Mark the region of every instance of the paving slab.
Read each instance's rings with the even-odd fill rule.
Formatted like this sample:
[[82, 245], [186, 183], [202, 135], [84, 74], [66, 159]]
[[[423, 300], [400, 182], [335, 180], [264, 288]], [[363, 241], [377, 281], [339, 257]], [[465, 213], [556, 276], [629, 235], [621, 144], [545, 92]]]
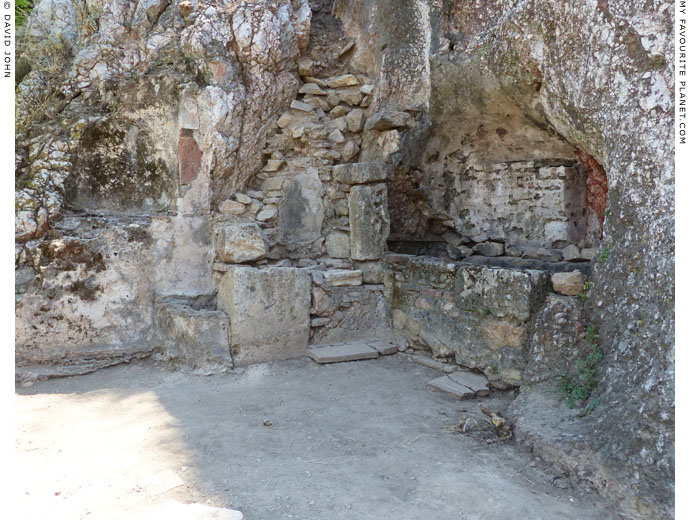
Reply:
[[466, 386], [455, 382], [448, 376], [443, 376], [438, 378], [428, 381], [428, 385], [432, 387], [462, 399], [472, 398], [476, 396], [475, 391]]
[[374, 348], [362, 342], [352, 343], [322, 346], [309, 348], [307, 353], [310, 358], [319, 363], [333, 363], [357, 360], [372, 359], [379, 357], [378, 351]]
[[388, 342], [381, 340], [375, 340], [371, 341], [367, 341], [367, 345], [377, 350], [380, 355], [391, 355], [396, 353], [399, 349], [398, 345], [394, 343]]
[[417, 363], [430, 368], [441, 371], [445, 373], [451, 373], [458, 370], [458, 366], [448, 363], [444, 363], [440, 361], [435, 360], [427, 356], [417, 354], [412, 356], [412, 360]]
[[243, 520], [244, 516], [240, 511], [223, 508], [214, 507], [202, 504], [196, 503], [185, 504], [175, 500], [169, 500], [164, 504], [156, 508], [146, 520]]
[[448, 377], [456, 383], [467, 387], [475, 392], [477, 396], [484, 396], [489, 395], [490, 391], [488, 380], [484, 375], [464, 370], [459, 370], [448, 375]]

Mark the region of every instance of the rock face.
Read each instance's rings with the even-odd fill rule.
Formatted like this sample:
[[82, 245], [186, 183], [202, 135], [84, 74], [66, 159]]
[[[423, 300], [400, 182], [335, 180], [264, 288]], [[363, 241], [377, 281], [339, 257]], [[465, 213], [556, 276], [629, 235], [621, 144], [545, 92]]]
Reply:
[[[394, 7], [377, 0], [361, 0], [339, 4], [337, 14], [359, 47], [376, 34], [380, 45], [355, 55], [356, 61], [379, 75], [379, 95], [371, 105], [400, 110], [420, 106], [423, 114], [405, 136], [395, 183], [389, 197], [396, 209], [391, 216], [396, 232], [425, 232], [429, 216], [465, 226], [464, 215], [451, 213], [457, 179], [443, 166], [455, 163], [464, 171], [489, 162], [536, 160], [583, 161], [575, 166], [587, 175], [586, 194], [588, 230], [603, 225], [605, 236], [593, 276], [588, 317], [598, 329], [605, 360], [598, 393], [600, 400], [587, 435], [600, 454], [600, 465], [626, 484], [605, 488], [632, 517], [670, 516], [673, 509], [673, 293], [673, 215], [667, 208], [673, 207], [672, 68], [673, 57], [671, 4], [641, 5], [634, 1], [587, 3], [552, 1], [448, 3], [442, 7], [421, 0]], [[387, 149], [382, 131], [364, 144], [362, 155], [369, 158]], [[561, 238], [565, 229], [554, 226], [548, 236]], [[588, 250], [598, 245], [586, 240], [575, 245]], [[427, 204], [423, 211], [411, 211], [417, 202]], [[594, 63], [587, 58], [594, 54], [602, 58]], [[620, 105], [621, 93], [631, 102]]]
[[235, 365], [242, 366], [259, 362], [292, 358], [304, 355], [309, 341], [309, 317], [311, 278], [308, 272], [292, 268], [269, 268], [261, 269], [233, 265], [224, 275], [219, 285], [217, 300], [219, 309], [228, 314], [230, 319], [230, 346]]

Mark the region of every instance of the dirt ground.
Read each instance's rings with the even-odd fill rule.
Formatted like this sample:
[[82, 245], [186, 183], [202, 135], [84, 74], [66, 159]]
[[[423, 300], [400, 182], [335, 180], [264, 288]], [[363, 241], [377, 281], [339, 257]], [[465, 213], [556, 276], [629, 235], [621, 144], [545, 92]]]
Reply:
[[[251, 366], [240, 374], [205, 376], [172, 372], [147, 360], [102, 370], [88, 375], [52, 380], [16, 390], [15, 419], [17, 440], [15, 481], [19, 507], [13, 519], [146, 519], [156, 515], [168, 500], [237, 509], [249, 520], [288, 519], [386, 519], [463, 520], [618, 519], [599, 496], [588, 495], [560, 481], [510, 442], [478, 434], [460, 434], [452, 428], [464, 414], [479, 418], [478, 401], [462, 401], [430, 389], [425, 383], [441, 373], [417, 364], [400, 354], [368, 361], [323, 365], [304, 359]], [[482, 402], [499, 407], [502, 396]]]

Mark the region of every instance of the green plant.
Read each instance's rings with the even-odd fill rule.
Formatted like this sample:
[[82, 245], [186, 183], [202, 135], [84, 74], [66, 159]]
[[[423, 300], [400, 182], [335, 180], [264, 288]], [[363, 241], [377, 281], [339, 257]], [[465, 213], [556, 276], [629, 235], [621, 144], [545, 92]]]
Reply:
[[583, 286], [583, 290], [578, 294], [578, 296], [581, 300], [583, 303], [587, 301], [588, 297], [587, 293], [589, 290], [591, 286], [589, 281], [586, 281]]
[[594, 343], [596, 340], [598, 335], [596, 327], [592, 325], [588, 325], [586, 329], [586, 334], [587, 340]]
[[482, 308], [481, 311], [483, 315], [487, 316], [491, 314], [490, 308], [485, 306], [485, 307]]
[[[570, 408], [574, 408], [585, 403], [590, 397], [593, 390], [597, 387], [599, 376], [599, 370], [598, 365], [603, 357], [603, 353], [599, 347], [595, 346], [590, 352], [585, 359], [578, 359], [575, 363], [575, 374], [560, 374], [559, 389], [563, 392], [565, 400]], [[598, 405], [598, 399], [593, 399], [585, 410], [585, 412], [589, 411]]]
[[33, 0], [15, 0], [15, 24], [17, 28], [23, 25], [28, 15], [33, 8]]
[[601, 252], [598, 258], [598, 261], [603, 264], [607, 261], [610, 255], [610, 250], [606, 247], [604, 247]]

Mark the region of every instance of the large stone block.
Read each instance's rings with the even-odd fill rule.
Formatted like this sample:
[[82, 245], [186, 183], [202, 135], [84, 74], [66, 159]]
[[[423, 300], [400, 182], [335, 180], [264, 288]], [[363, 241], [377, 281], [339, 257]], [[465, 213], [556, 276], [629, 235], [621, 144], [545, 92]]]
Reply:
[[220, 259], [225, 262], [236, 263], [244, 263], [262, 258], [268, 252], [268, 245], [266, 240], [258, 225], [254, 223], [223, 223], [216, 226], [214, 234], [214, 246], [217, 254]]
[[324, 190], [316, 169], [312, 169], [306, 173], [298, 175], [290, 182], [285, 190], [283, 199], [279, 209], [279, 223], [283, 240], [289, 243], [303, 245], [311, 243], [320, 237], [324, 216], [323, 196]]
[[233, 367], [230, 351], [228, 334], [229, 322], [228, 316], [225, 312], [205, 309], [196, 309], [182, 301], [165, 301], [156, 305], [157, 324], [163, 340], [163, 348], [168, 358], [178, 360], [196, 369], [200, 369], [210, 372], [220, 372]]
[[386, 242], [389, 234], [390, 226], [388, 214], [387, 189], [384, 183], [371, 185], [353, 186], [350, 192], [348, 201], [349, 207], [351, 259], [356, 260], [375, 260], [381, 258], [386, 249]]
[[347, 184], [361, 184], [384, 181], [391, 176], [392, 165], [381, 162], [362, 162], [356, 163], [341, 164], [334, 166], [333, 171], [334, 177], [336, 181]]
[[231, 266], [219, 283], [217, 299], [218, 308], [230, 316], [230, 345], [235, 365], [240, 366], [256, 363], [298, 357], [305, 354], [309, 338], [309, 316], [311, 293], [311, 277], [308, 272], [293, 268], [284, 268], [272, 267], [261, 269], [244, 266]]

